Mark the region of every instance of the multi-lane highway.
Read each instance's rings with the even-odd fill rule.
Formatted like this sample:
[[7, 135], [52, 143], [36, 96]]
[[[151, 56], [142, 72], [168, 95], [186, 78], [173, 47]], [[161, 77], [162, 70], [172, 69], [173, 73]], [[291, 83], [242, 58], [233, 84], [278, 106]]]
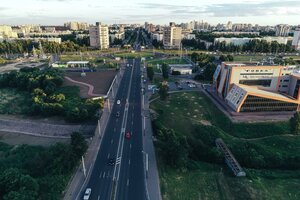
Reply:
[[[143, 136], [142, 131], [141, 108], [141, 85], [140, 60], [129, 60], [129, 67], [126, 67], [124, 75], [117, 93], [111, 115], [107, 125], [106, 131], [104, 134], [102, 142], [89, 182], [87, 184], [87, 188], [92, 188], [90, 199], [95, 200], [108, 200], [112, 199], [121, 200], [141, 200], [146, 199], [144, 166], [143, 159], [143, 147], [142, 142]], [[130, 139], [125, 138], [125, 134], [129, 132], [131, 135]], [[120, 112], [120, 117], [116, 116], [116, 112]], [[109, 159], [113, 159], [114, 163], [109, 163]], [[117, 105], [117, 100], [120, 100], [120, 105]]]

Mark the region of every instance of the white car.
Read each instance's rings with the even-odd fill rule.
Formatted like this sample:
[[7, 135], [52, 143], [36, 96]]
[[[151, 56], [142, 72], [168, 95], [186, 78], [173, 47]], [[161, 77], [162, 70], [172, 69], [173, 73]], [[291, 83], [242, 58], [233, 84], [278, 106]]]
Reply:
[[117, 100], [117, 105], [120, 105], [121, 102], [119, 101], [121, 100]]
[[83, 200], [89, 200], [90, 194], [91, 196], [91, 190], [92, 192], [91, 188], [87, 188], [84, 194]]

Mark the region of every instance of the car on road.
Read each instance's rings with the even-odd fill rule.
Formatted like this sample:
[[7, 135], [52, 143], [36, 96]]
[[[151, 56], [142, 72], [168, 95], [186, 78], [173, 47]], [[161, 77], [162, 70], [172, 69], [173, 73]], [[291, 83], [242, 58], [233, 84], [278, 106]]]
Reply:
[[131, 137], [131, 133], [130, 132], [126, 132], [125, 137], [126, 139], [130, 139]]
[[114, 158], [110, 158], [109, 160], [108, 158], [107, 165], [111, 166], [115, 165], [115, 159]]
[[89, 200], [91, 193], [92, 189], [91, 191], [91, 188], [87, 188], [85, 191], [83, 198], [83, 200]]
[[121, 101], [119, 100], [117, 100], [117, 105], [120, 105]]
[[120, 112], [118, 111], [117, 110], [116, 115], [117, 118], [120, 117]]

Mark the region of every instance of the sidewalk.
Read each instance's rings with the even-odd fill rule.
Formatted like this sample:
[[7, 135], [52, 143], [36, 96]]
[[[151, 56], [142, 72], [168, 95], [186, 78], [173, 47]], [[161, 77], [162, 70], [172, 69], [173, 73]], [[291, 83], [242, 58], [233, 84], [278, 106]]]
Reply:
[[[94, 164], [98, 154], [101, 144], [103, 135], [105, 131], [107, 123], [109, 119], [111, 110], [113, 105], [114, 94], [109, 93], [107, 99], [107, 100], [104, 106], [103, 112], [101, 117], [98, 121], [98, 124], [96, 128], [94, 136], [91, 140], [89, 147], [84, 158], [86, 169], [86, 177], [84, 176], [82, 163], [78, 167], [75, 174], [74, 174], [66, 188], [63, 200], [75, 200], [79, 199], [80, 195], [81, 195], [83, 190], [86, 186], [88, 180], [93, 169]], [[114, 82], [112, 86], [116, 92], [119, 87], [121, 80], [123, 76], [124, 71], [121, 67], [118, 77], [118, 81]]]
[[144, 84], [145, 92], [144, 105], [143, 116], [145, 120], [145, 130], [143, 130], [144, 134], [143, 139], [143, 148], [144, 152], [148, 155], [148, 172], [146, 172], [146, 185], [148, 200], [162, 200], [161, 195], [158, 170], [156, 159], [155, 150], [153, 142], [153, 136], [152, 125], [150, 116], [149, 105], [149, 99], [151, 95], [151, 92], [148, 92], [146, 88], [147, 88], [147, 84]]

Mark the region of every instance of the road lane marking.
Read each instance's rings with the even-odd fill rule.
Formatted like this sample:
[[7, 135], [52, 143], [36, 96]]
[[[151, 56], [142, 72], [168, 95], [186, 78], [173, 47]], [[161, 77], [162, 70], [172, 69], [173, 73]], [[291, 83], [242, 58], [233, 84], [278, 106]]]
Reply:
[[110, 152], [107, 157], [109, 160], [110, 154]]
[[105, 178], [105, 171], [103, 174], [103, 178]]
[[132, 146], [130, 143], [130, 148], [131, 150]]
[[129, 186], [129, 177], [127, 180], [127, 186]]
[[100, 179], [102, 176], [102, 171], [99, 176]]
[[132, 124], [133, 126], [133, 122], [132, 120]]
[[128, 162], [129, 166], [131, 162], [129, 158], [129, 164]]
[[114, 132], [116, 132], [116, 128], [114, 128]]
[[98, 200], [100, 200], [100, 195], [98, 195]]
[[113, 144], [113, 139], [111, 139], [111, 144]]

